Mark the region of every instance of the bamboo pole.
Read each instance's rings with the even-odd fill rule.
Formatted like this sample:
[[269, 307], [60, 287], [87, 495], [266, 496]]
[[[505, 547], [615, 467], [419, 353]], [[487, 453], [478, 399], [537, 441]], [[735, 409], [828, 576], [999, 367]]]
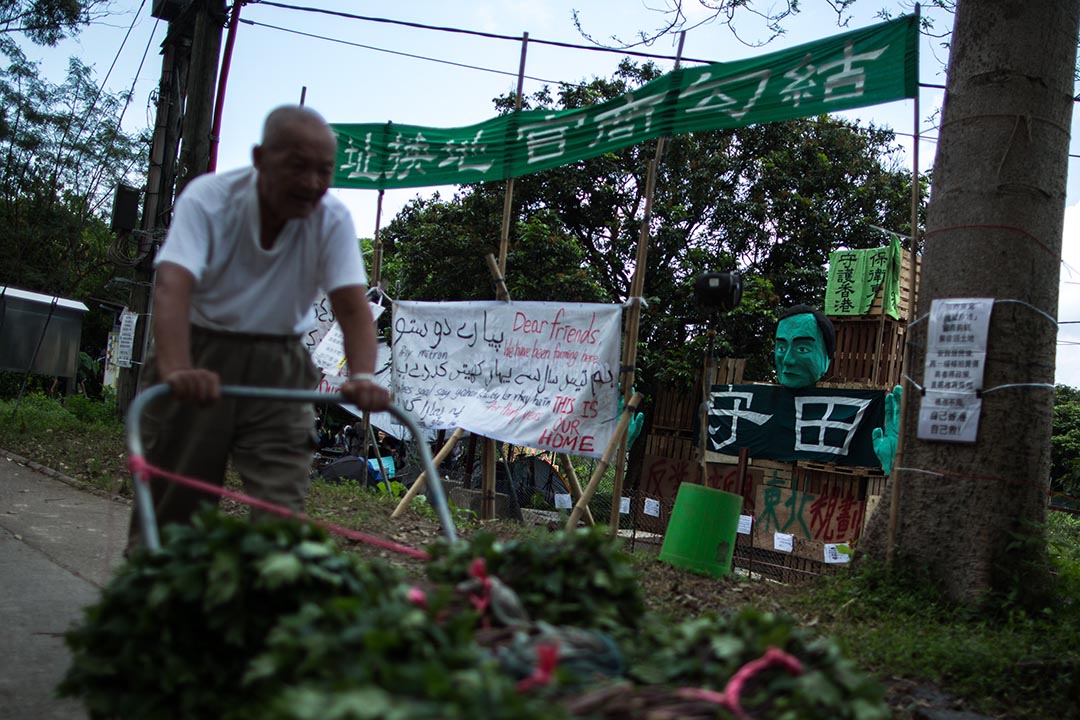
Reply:
[[[482, 490], [480, 520], [495, 519], [495, 473], [496, 451], [495, 440], [484, 437], [482, 456]], [[496, 278], [506, 288], [502, 278], [505, 274], [508, 250], [514, 180], [511, 176], [506, 182], [500, 237], [499, 253]], [[528, 42], [528, 33], [523, 33], [515, 100], [515, 113], [520, 111], [522, 103], [523, 84]]]
[[700, 468], [700, 484], [707, 485], [708, 411], [708, 401], [711, 387], [715, 378], [713, 351], [715, 331], [710, 325], [708, 332], [707, 350], [703, 368], [701, 383], [700, 403], [698, 411], [699, 429], [699, 439], [698, 443]]
[[[390, 516], [392, 520], [400, 515], [415, 496], [422, 490], [426, 483], [427, 479], [427, 472], [423, 471], [416, 479]], [[433, 466], [438, 466], [446, 457], [464, 434], [463, 428], [457, 428], [436, 455], [433, 460]]]
[[[910, 382], [904, 383], [903, 373], [909, 372], [910, 338], [905, 337], [903, 360], [901, 364], [901, 385], [905, 387], [901, 397], [897, 430], [897, 446], [889, 479], [890, 497], [886, 547], [886, 565], [891, 566], [894, 560], [898, 520], [898, 507], [900, 500], [900, 477], [897, 469], [901, 466], [903, 457], [904, 421], [912, 386]], [[919, 199], [920, 190], [919, 179], [920, 107], [918, 92], [914, 99], [913, 158], [913, 175], [911, 211], [910, 263], [909, 268], [909, 314], [914, 315], [916, 308], [916, 277]], [[917, 3], [914, 10], [917, 16], [921, 13]]]
[[[611, 461], [611, 457], [622, 444], [619, 438], [625, 435], [628, 426], [643, 398], [641, 393], [635, 392], [625, 406], [613, 436], [609, 442], [601, 459], [582, 495], [576, 503], [565, 528], [569, 530], [576, 527], [587, 507]], [[617, 511], [617, 502], [613, 501]]]
[[[513, 194], [514, 178], [507, 178], [504, 198], [504, 202], [500, 236], [500, 243], [498, 260], [499, 274], [504, 275], [506, 271], [506, 267]], [[522, 37], [522, 42], [520, 56], [515, 99], [515, 114], [521, 110], [522, 102], [524, 76], [529, 36], [526, 31]]]
[[[621, 373], [624, 401], [628, 402], [633, 391], [641, 309], [641, 303], [644, 287], [652, 203], [655, 188], [657, 167], [662, 157], [667, 138], [662, 136], [658, 140], [654, 158], [648, 166], [646, 182], [644, 215], [640, 228], [634, 274], [631, 285], [629, 310]], [[626, 427], [613, 436], [619, 438], [619, 451], [617, 456], [612, 498], [612, 506], [609, 520], [611, 535], [617, 534], [619, 523], [619, 504], [623, 489], [627, 450]], [[685, 38], [685, 31], [680, 33], [675, 65], [675, 70], [679, 69]]]
[[[573, 500], [576, 502], [580, 499], [583, 493], [574, 468], [568, 454], [559, 454], [559, 460], [572, 494]], [[595, 521], [589, 508], [586, 506], [584, 512], [586, 524], [591, 527], [595, 525]]]
[[510, 298], [506, 283], [494, 254], [489, 253], [485, 258], [489, 269], [496, 284], [496, 296], [498, 300], [508, 302]]
[[[378, 194], [373, 243], [372, 276], [372, 286], [378, 287], [381, 276], [381, 245], [380, 238], [381, 222], [384, 194], [384, 190], [380, 189]], [[370, 411], [364, 410], [361, 417], [361, 432], [363, 452], [365, 463], [364, 471], [365, 479], [367, 479], [367, 469], [366, 460], [369, 436], [374, 437], [370, 420]], [[376, 454], [380, 455], [375, 442]], [[420, 438], [414, 438], [418, 442], [422, 442]], [[380, 473], [382, 471], [380, 457]], [[383, 471], [383, 478], [386, 479]]]

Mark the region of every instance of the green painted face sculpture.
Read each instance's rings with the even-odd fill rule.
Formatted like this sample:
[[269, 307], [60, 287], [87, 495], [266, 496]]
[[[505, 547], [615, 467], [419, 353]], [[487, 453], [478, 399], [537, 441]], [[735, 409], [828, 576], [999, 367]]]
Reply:
[[805, 313], [782, 319], [778, 324], [775, 337], [775, 365], [779, 383], [791, 389], [798, 389], [812, 386], [825, 375], [828, 370], [830, 362], [826, 351], [824, 339], [813, 314]]

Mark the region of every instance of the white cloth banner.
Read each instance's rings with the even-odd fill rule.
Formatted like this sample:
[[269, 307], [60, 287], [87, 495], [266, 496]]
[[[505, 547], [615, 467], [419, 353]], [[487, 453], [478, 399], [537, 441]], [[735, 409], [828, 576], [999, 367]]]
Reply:
[[514, 444], [584, 456], [601, 457], [616, 426], [622, 307], [618, 305], [495, 301], [439, 303], [403, 302], [394, 303], [393, 330], [393, 379], [397, 402], [428, 428], [462, 428], [483, 436]]

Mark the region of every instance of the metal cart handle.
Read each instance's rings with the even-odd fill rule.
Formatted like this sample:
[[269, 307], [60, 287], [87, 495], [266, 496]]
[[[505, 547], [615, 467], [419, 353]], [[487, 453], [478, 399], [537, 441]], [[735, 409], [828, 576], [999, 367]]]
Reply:
[[[444, 534], [451, 543], [456, 542], [456, 533], [439, 475], [433, 461], [430, 450], [424, 441], [422, 431], [412, 415], [392, 403], [386, 410], [407, 428], [415, 439], [433, 496], [433, 500]], [[328, 394], [302, 390], [227, 385], [220, 388], [223, 397], [248, 398], [317, 403], [349, 403], [347, 399], [339, 393]], [[158, 384], [146, 389], [135, 397], [127, 412], [126, 433], [129, 450], [134, 456], [143, 457], [140, 419], [145, 408], [152, 401], [172, 391], [167, 384]], [[160, 543], [150, 487], [137, 476], [134, 483], [135, 505], [144, 542], [151, 549], [160, 549]]]

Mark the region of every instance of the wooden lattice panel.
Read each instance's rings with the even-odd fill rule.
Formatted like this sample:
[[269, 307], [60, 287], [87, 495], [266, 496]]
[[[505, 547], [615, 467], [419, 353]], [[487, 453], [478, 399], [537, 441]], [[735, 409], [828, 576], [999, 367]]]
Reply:
[[899, 383], [901, 378], [904, 347], [907, 329], [905, 323], [887, 318], [869, 319], [845, 317], [832, 317], [836, 335], [836, 349], [833, 361], [826, 379], [831, 385], [838, 382], [857, 383], [888, 389]]

